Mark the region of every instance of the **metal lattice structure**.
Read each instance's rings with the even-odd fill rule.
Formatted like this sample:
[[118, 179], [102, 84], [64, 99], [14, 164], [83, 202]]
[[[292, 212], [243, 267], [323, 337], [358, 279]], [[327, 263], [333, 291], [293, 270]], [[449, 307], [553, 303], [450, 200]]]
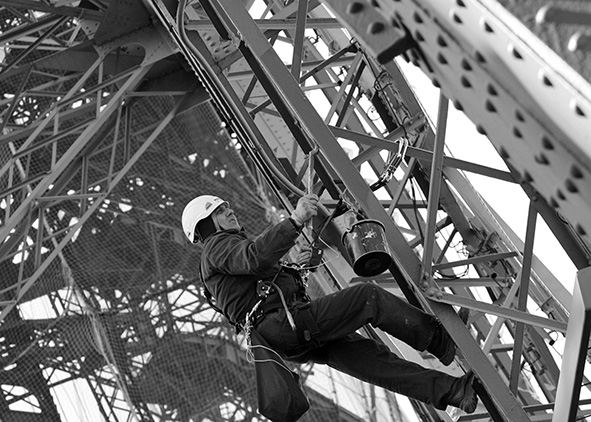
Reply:
[[[585, 421], [588, 411], [589, 275], [591, 220], [591, 7], [586, 1], [406, 0], [349, 1], [121, 0], [0, 0], [1, 65], [0, 204], [0, 349], [2, 353], [0, 419], [8, 421], [172, 421], [263, 420], [257, 413], [253, 367], [247, 361], [242, 338], [204, 301], [196, 270], [201, 248], [187, 243], [180, 228], [181, 209], [198, 193], [214, 193], [227, 199], [253, 235], [289, 213], [299, 195], [311, 187], [321, 197], [322, 211], [315, 228], [340, 204], [385, 226], [393, 263], [385, 274], [369, 278], [357, 277], [341, 240], [348, 227], [346, 218], [335, 218], [322, 234], [324, 262], [310, 277], [310, 294], [320, 296], [357, 282], [376, 282], [440, 318], [458, 345], [459, 356], [449, 368], [378, 331], [365, 330], [408, 359], [458, 375], [471, 368], [477, 373], [480, 405], [473, 416], [439, 411], [313, 364], [299, 367], [312, 405], [305, 421]], [[461, 117], [477, 130], [455, 129], [449, 116]], [[505, 209], [508, 200], [522, 224], [514, 227]], [[565, 257], [567, 276], [548, 261]], [[460, 306], [471, 311], [467, 325], [457, 316]], [[428, 105], [425, 91], [440, 97], [435, 107]], [[469, 138], [458, 150], [455, 137]]]

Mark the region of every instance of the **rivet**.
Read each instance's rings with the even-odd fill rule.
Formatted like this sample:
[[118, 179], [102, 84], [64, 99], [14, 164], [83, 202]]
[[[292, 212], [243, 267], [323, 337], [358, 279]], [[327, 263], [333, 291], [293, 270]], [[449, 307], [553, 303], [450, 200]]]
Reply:
[[461, 111], [463, 111], [463, 107], [462, 105], [458, 100], [454, 100], [453, 103], [454, 107], [458, 110]]
[[378, 34], [384, 31], [385, 27], [385, 25], [381, 22], [373, 22], [369, 25], [368, 29], [368, 33], [373, 35]]
[[415, 22], [420, 24], [424, 22], [423, 21], [421, 17], [418, 13], [415, 12], [413, 15], [413, 18]]
[[364, 5], [362, 3], [358, 2], [353, 2], [351, 3], [350, 3], [347, 9], [347, 13], [351, 14], [355, 14], [360, 12], [364, 9]]
[[542, 140], [542, 145], [544, 149], [549, 150], [554, 150], [554, 146], [551, 140], [545, 136], [544, 136]]
[[523, 178], [525, 182], [529, 184], [529, 183], [533, 182], [533, 179], [530, 173], [526, 171], [524, 174]]
[[578, 179], [582, 179], [584, 176], [582, 172], [579, 168], [578, 166], [574, 165], [571, 168], [571, 174], [573, 178]]
[[470, 64], [466, 59], [462, 59], [461, 64], [462, 68], [467, 71], [471, 71], [472, 70], [472, 66]]
[[549, 161], [545, 154], [541, 153], [542, 154], [537, 155], [534, 157], [536, 162], [543, 165], [548, 165], [549, 163]]
[[518, 110], [515, 111], [515, 116], [518, 121], [523, 122], [525, 121], [525, 119], [522, 113]]
[[585, 229], [579, 224], [577, 224], [576, 227], [577, 233], [582, 236], [585, 236], [587, 234]]
[[482, 125], [478, 124], [476, 127], [477, 132], [481, 134], [486, 136], [486, 131]]
[[578, 116], [585, 117], [585, 112], [573, 99], [572, 106], [575, 112]]
[[466, 88], [471, 88], [472, 85], [471, 84], [469, 80], [464, 76], [462, 76], [461, 79], [461, 84]]
[[562, 200], [563, 202], [566, 198], [563, 192], [559, 189], [557, 191], [557, 195], [558, 199]]
[[444, 64], [444, 65], [448, 63], [445, 57], [440, 53], [438, 53], [437, 58], [437, 59], [440, 64]]
[[518, 59], [523, 59], [522, 55], [520, 53], [514, 46], [510, 46], [510, 50], [513, 56]]
[[492, 102], [490, 100], [486, 100], [485, 105], [486, 110], [490, 112], [496, 112], [496, 108]]
[[496, 89], [493, 85], [490, 84], [487, 86], [487, 90], [489, 94], [493, 96], [497, 96], [498, 94], [497, 90]]
[[521, 139], [522, 138], [522, 134], [520, 130], [516, 127], [514, 127], [513, 130], [513, 135], [517, 138]]
[[454, 12], [452, 12], [452, 19], [455, 23], [462, 24], [462, 21], [460, 17]]
[[492, 27], [485, 21], [483, 22], [484, 30], [489, 33], [494, 33], [494, 31]]
[[509, 159], [510, 158], [509, 154], [505, 148], [503, 147], [501, 147], [499, 151], [500, 156], [505, 160]]
[[482, 64], [486, 62], [486, 60], [484, 56], [478, 51], [475, 52], [475, 57], [478, 62]]
[[567, 189], [570, 193], [576, 193], [579, 191], [577, 186], [576, 185], [572, 180], [568, 179], [567, 179], [565, 183], [565, 185]]
[[414, 38], [419, 42], [420, 42], [424, 41], [424, 37], [422, 35], [419, 31], [415, 31], [415, 36]]
[[447, 43], [444, 38], [440, 35], [439, 35], [436, 40], [438, 45], [441, 47], [447, 47]]

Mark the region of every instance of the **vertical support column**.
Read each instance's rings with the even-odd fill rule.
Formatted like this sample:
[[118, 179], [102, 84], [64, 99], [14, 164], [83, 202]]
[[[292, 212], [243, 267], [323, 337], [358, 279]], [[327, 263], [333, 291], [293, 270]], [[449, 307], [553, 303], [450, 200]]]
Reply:
[[300, 80], [301, 67], [303, 54], [304, 35], [305, 33], [307, 16], [308, 6], [308, 0], [298, 0], [298, 8], [294, 41], [293, 47], [292, 64], [291, 73], [296, 81]]
[[432, 266], [433, 254], [437, 221], [437, 213], [439, 209], [439, 199], [441, 188], [441, 181], [443, 166], [443, 160], [447, 122], [448, 115], [449, 101], [447, 97], [440, 93], [436, 136], [433, 154], [428, 203], [427, 228], [427, 233], [424, 242], [424, 248], [422, 264], [423, 268], [423, 273], [420, 287], [428, 294], [434, 294], [434, 284], [432, 276]]
[[[522, 268], [520, 279], [520, 284], [518, 296], [518, 311], [527, 312], [527, 302], [529, 290], [529, 285], [531, 273], [531, 267], [533, 256], [533, 250], [537, 217], [537, 211], [531, 202], [529, 207]], [[516, 322], [514, 338], [513, 359], [510, 380], [510, 389], [515, 396], [517, 393], [521, 368], [521, 359], [523, 350], [525, 326], [522, 322]]]
[[578, 272], [574, 288], [570, 314], [560, 376], [557, 389], [556, 400], [552, 422], [575, 422], [577, 415], [579, 396], [591, 330], [591, 266]]

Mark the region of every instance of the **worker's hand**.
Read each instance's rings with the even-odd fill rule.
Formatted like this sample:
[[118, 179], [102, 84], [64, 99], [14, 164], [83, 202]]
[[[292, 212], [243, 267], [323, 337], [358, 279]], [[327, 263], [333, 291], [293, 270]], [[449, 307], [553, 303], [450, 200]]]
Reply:
[[312, 250], [310, 247], [306, 246], [301, 246], [297, 248], [299, 249], [295, 258], [294, 263], [303, 266], [307, 265], [311, 258], [312, 254]]
[[294, 211], [292, 212], [291, 217], [298, 225], [302, 226], [306, 224], [310, 219], [317, 215], [318, 209], [318, 196], [314, 194], [307, 194], [299, 199], [296, 207]]

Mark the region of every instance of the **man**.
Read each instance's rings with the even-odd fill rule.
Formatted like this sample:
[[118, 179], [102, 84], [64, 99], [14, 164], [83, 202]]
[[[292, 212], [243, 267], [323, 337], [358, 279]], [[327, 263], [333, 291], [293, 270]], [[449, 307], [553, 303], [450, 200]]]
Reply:
[[[276, 351], [289, 360], [301, 363], [311, 361], [324, 364], [362, 380], [442, 409], [449, 405], [473, 414], [477, 405], [477, 397], [472, 385], [475, 376], [470, 372], [459, 378], [401, 359], [381, 343], [364, 337], [356, 332], [367, 323], [403, 341], [418, 351], [427, 350], [447, 366], [453, 361], [456, 349], [449, 336], [435, 317], [425, 313], [373, 283], [362, 283], [309, 302], [296, 271], [280, 262], [281, 258], [293, 247], [302, 229], [310, 219], [317, 214], [318, 196], [311, 194], [301, 198], [290, 217], [269, 228], [255, 239], [248, 238], [228, 203], [217, 197], [208, 195], [199, 196], [188, 203], [183, 212], [182, 221], [184, 232], [191, 242], [203, 242], [204, 246], [200, 264], [200, 274], [209, 294], [214, 298], [217, 305], [234, 325], [245, 325], [248, 315], [259, 333]], [[261, 305], [254, 307], [263, 298]]]

